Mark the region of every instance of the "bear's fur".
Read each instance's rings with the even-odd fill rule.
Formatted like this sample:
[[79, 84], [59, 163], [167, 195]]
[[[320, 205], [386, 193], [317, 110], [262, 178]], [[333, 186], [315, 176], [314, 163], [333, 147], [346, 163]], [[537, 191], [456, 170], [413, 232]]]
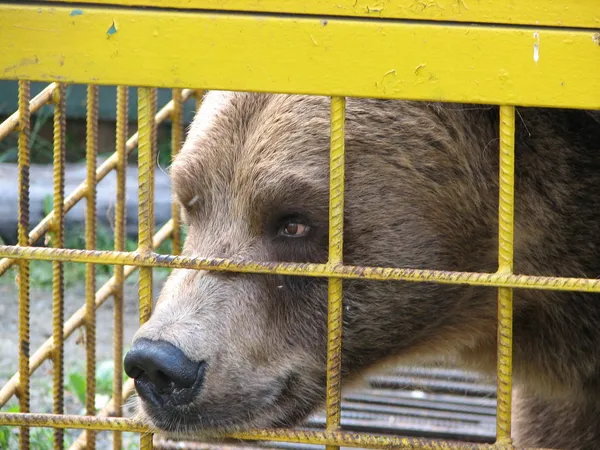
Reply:
[[[499, 114], [498, 107], [348, 98], [346, 122], [346, 187], [344, 229], [344, 263], [354, 265], [493, 272], [497, 270]], [[184, 255], [242, 258], [262, 261], [327, 262], [330, 101], [327, 97], [219, 92], [208, 92], [171, 171], [175, 195], [183, 208], [188, 230]], [[178, 346], [192, 361], [205, 361], [208, 367], [202, 390], [189, 406], [155, 409], [142, 402], [142, 416], [161, 430], [202, 433], [294, 425], [321, 404], [325, 394], [327, 279], [175, 270], [162, 291], [153, 316], [134, 337], [164, 340]], [[594, 113], [572, 110], [517, 108], [516, 124], [515, 273], [594, 278], [600, 275], [600, 126]], [[578, 449], [600, 449], [600, 298], [594, 294], [516, 289], [514, 293], [514, 382], [516, 387], [514, 437], [516, 445]], [[393, 356], [407, 362], [439, 356], [490, 375], [496, 371], [497, 289], [424, 283], [344, 280], [343, 375], [349, 377]], [[310, 226], [307, 236], [282, 236], [280, 231], [289, 221]]]

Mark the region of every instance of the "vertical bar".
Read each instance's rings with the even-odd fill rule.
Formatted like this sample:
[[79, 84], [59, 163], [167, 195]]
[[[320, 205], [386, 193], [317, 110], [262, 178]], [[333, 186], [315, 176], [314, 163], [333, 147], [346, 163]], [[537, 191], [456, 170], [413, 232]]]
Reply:
[[[98, 86], [89, 85], [87, 99], [86, 146], [87, 178], [87, 200], [85, 232], [86, 236], [86, 249], [93, 250], [96, 246], [96, 164], [98, 141]], [[95, 291], [96, 284], [94, 264], [86, 264], [85, 284], [86, 306], [85, 312], [86, 344], [86, 415], [95, 415], [95, 368], [96, 364], [95, 355], [96, 326], [95, 307]], [[91, 450], [95, 449], [95, 433], [92, 429], [86, 432], [87, 442], [87, 449]]]
[[[174, 160], [181, 147], [183, 139], [183, 110], [182, 89], [173, 89], [173, 102], [172, 125], [172, 160]], [[173, 222], [172, 243], [172, 254], [179, 255], [181, 252], [182, 243], [181, 242], [181, 236], [180, 205], [174, 201], [172, 203], [172, 218]]]
[[[500, 106], [500, 149], [499, 192], [499, 273], [505, 273], [509, 274], [513, 272], [514, 207], [514, 149], [515, 127], [515, 106]], [[498, 293], [498, 363], [497, 370], [498, 374], [497, 413], [497, 442], [503, 444], [511, 444], [512, 365], [513, 313], [512, 288], [499, 288]]]
[[[65, 84], [59, 83], [53, 93], [54, 109], [54, 142], [53, 146], [54, 194], [53, 200], [54, 212], [52, 227], [53, 235], [52, 243], [54, 248], [64, 248], [64, 210], [65, 144], [66, 111]], [[63, 263], [54, 260], [53, 265], [53, 325], [52, 330], [54, 347], [53, 352], [54, 380], [53, 378], [54, 414], [64, 414], [63, 380], [64, 376], [64, 348], [63, 333], [64, 311], [64, 282]], [[54, 450], [64, 450], [64, 429], [54, 429]]]
[[[19, 126], [18, 149], [18, 188], [19, 192], [18, 211], [18, 246], [28, 246], [29, 213], [29, 164], [30, 110], [29, 106], [30, 94], [30, 83], [26, 81], [19, 81]], [[30, 375], [29, 368], [30, 338], [29, 319], [30, 307], [29, 284], [30, 266], [28, 260], [20, 260], [18, 276], [19, 295], [19, 412], [29, 412], [30, 404]], [[29, 429], [25, 427], [20, 427], [20, 448], [24, 450], [29, 449]]]
[[[344, 201], [344, 151], [345, 97], [331, 97], [331, 140], [330, 163], [330, 194], [329, 217], [329, 265], [341, 264], [343, 256], [343, 223]], [[328, 284], [328, 335], [327, 358], [327, 375], [326, 424], [328, 432], [339, 429], [340, 423], [341, 393], [342, 310], [342, 278], [330, 278]], [[327, 446], [327, 450], [337, 449], [337, 446]]]
[[[152, 88], [138, 88], [138, 123], [139, 136], [138, 159], [139, 224], [138, 251], [143, 254], [152, 253], [152, 241], [154, 225], [154, 180], [156, 128], [154, 119], [156, 112], [156, 90]], [[152, 308], [152, 267], [141, 267], [139, 277], [139, 311], [140, 325], [144, 323], [149, 319]], [[147, 449], [152, 449], [152, 434], [141, 434], [140, 439], [140, 448]]]
[[[116, 145], [117, 160], [117, 192], [115, 218], [115, 251], [125, 251], [125, 246], [126, 219], [125, 208], [126, 176], [127, 154], [126, 145], [128, 130], [128, 88], [120, 85], [117, 89]], [[112, 396], [115, 416], [122, 417], [122, 409], [123, 337], [124, 287], [124, 268], [121, 264], [113, 267], [116, 286], [114, 292], [114, 367], [113, 390]], [[113, 434], [113, 449], [122, 449], [122, 433], [116, 430]]]

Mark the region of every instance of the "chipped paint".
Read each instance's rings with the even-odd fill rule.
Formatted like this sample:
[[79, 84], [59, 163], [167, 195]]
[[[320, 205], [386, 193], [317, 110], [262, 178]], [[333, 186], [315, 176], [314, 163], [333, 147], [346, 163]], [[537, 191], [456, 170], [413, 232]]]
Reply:
[[464, 0], [457, 0], [456, 5], [455, 5], [458, 12], [467, 11], [469, 10], [469, 8], [465, 2]]
[[5, 74], [15, 69], [25, 66], [38, 64], [39, 60], [37, 56], [33, 56], [35, 57], [26, 58], [22, 58], [22, 59], [18, 61], [18, 63], [8, 66], [4, 68], [4, 74]]
[[539, 33], [535, 32], [533, 35], [535, 42], [534, 41], [533, 54], [533, 59], [535, 63], [538, 63], [540, 55], [540, 40]]
[[423, 64], [419, 64], [415, 69], [414, 71], [415, 75], [419, 75], [420, 70], [426, 67], [428, 65], [424, 63]]
[[108, 36], [111, 36], [117, 33], [118, 30], [116, 20], [113, 19], [113, 21], [110, 27], [108, 28], [107, 33]]
[[384, 74], [384, 78], [385, 77], [392, 74], [396, 75], [397, 74], [396, 69], [392, 69], [388, 71]]
[[79, 9], [74, 9], [70, 12], [69, 16], [70, 15], [71, 17], [83, 15], [84, 14], [83, 10]]

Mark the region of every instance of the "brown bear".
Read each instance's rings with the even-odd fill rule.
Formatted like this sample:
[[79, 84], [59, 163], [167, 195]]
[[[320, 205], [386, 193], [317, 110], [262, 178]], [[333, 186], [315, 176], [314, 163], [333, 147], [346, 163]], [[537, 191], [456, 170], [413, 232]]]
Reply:
[[[174, 270], [161, 292], [152, 318], [138, 331], [125, 361], [126, 372], [134, 378], [144, 419], [160, 430], [202, 434], [294, 425], [323, 403], [325, 392], [327, 280], [319, 278], [181, 270]], [[344, 241], [344, 263], [354, 265], [493, 272], [497, 270], [499, 116], [498, 107], [351, 98], [347, 100]], [[175, 196], [182, 206], [188, 231], [183, 254], [264, 261], [327, 262], [330, 104], [329, 97], [222, 92], [208, 92], [171, 170]], [[575, 110], [517, 108], [516, 128], [515, 273], [596, 278], [600, 273], [600, 127], [593, 113]], [[514, 379], [516, 391], [514, 437], [516, 445], [577, 449], [600, 449], [600, 298], [595, 294], [518, 289], [514, 293]], [[392, 356], [407, 362], [437, 356], [492, 375], [496, 371], [497, 292], [495, 288], [388, 281], [344, 280], [343, 374], [346, 379]]]

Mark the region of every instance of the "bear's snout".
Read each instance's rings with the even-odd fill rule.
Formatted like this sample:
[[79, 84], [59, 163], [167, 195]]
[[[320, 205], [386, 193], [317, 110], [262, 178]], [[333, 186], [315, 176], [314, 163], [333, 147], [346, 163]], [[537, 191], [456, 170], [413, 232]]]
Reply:
[[165, 341], [154, 341], [149, 339], [141, 338], [136, 341], [131, 349], [127, 354], [124, 361], [124, 368], [127, 375], [135, 380], [136, 390], [143, 400], [153, 407], [161, 407], [167, 402], [178, 406], [190, 403], [202, 387], [206, 365], [204, 361], [198, 362], [191, 361], [179, 348]]

